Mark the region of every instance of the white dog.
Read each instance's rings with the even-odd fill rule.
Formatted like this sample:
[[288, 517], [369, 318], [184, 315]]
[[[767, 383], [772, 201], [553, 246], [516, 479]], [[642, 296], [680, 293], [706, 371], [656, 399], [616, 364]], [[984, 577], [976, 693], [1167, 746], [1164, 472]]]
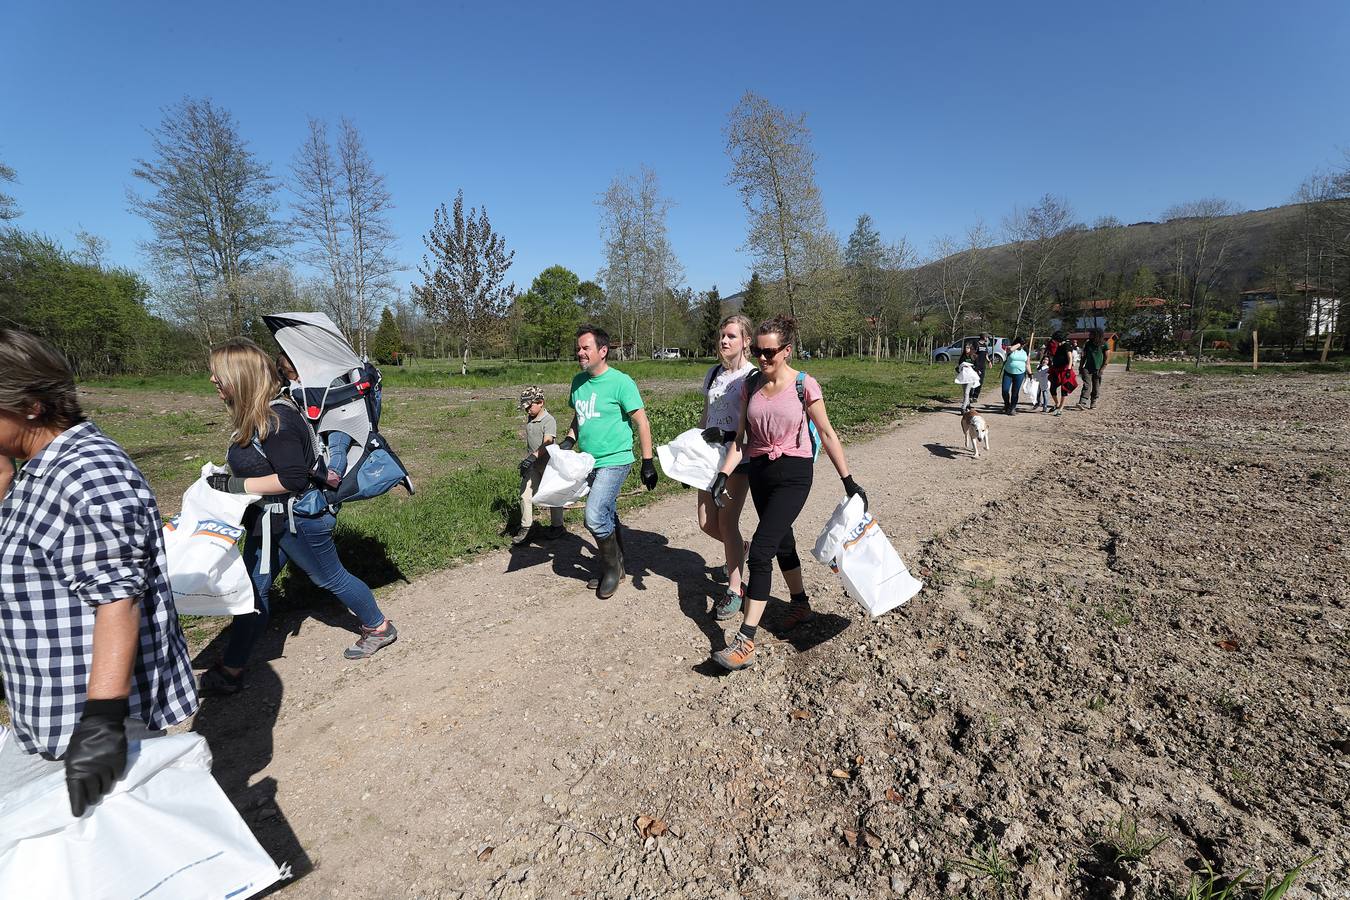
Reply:
[[972, 407], [963, 413], [961, 419], [965, 449], [972, 450], [976, 459], [980, 457], [980, 444], [983, 443], [985, 451], [989, 450], [989, 440], [987, 423], [983, 417], [975, 413]]

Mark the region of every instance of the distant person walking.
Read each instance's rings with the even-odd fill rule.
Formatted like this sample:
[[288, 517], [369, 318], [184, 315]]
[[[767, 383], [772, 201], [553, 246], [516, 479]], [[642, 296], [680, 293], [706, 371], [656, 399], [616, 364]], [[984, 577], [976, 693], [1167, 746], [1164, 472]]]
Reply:
[[[48, 773], [64, 769], [72, 816], [79, 817], [100, 801], [125, 774], [130, 741], [150, 737], [194, 714], [198, 703], [188, 652], [169, 587], [160, 513], [148, 483], [123, 449], [83, 416], [70, 366], [56, 350], [29, 334], [0, 328], [0, 670], [13, 733], [0, 744], [0, 797]], [[79, 838], [98, 847], [96, 831], [90, 829]], [[17, 475], [12, 459], [27, 460]], [[43, 876], [33, 872], [34, 891]]]
[[1087, 400], [1089, 409], [1093, 409], [1098, 398], [1105, 367], [1110, 363], [1111, 350], [1104, 338], [1103, 330], [1099, 328], [1093, 330], [1082, 352], [1081, 376], [1082, 386], [1079, 401], [1080, 408]]
[[984, 384], [990, 359], [991, 339], [989, 333], [982, 333], [976, 346], [974, 358], [974, 368], [980, 379], [980, 383], [975, 386], [971, 393], [969, 402], [972, 406], [978, 401], [981, 390]]
[[1043, 412], [1049, 412], [1050, 380], [1049, 358], [1043, 350], [1037, 369], [1031, 376], [1037, 388], [1036, 399], [1032, 406], [1033, 410], [1038, 408]]
[[976, 354], [976, 348], [974, 343], [968, 341], [963, 348], [961, 357], [957, 360], [955, 383], [963, 386], [963, 398], [961, 409], [962, 414], [971, 406], [978, 395], [978, 391], [981, 381], [981, 377], [975, 368]]
[[343, 653], [349, 660], [364, 659], [397, 640], [398, 632], [380, 609], [370, 588], [345, 569], [332, 538], [336, 520], [331, 510], [308, 516], [295, 511], [294, 503], [319, 485], [314, 431], [284, 389], [275, 364], [253, 341], [237, 338], [215, 348], [209, 357], [210, 380], [226, 407], [234, 430], [226, 456], [230, 472], [210, 476], [211, 487], [223, 491], [261, 495], [264, 501], [249, 507], [242, 523], [247, 530], [242, 554], [253, 584], [256, 613], [234, 617], [222, 660], [203, 674], [200, 688], [207, 697], [233, 695], [244, 687], [244, 669], [270, 618], [270, 593], [276, 576], [291, 561], [317, 586], [333, 593], [357, 617], [361, 637]]
[[[728, 444], [735, 441], [745, 400], [746, 378], [757, 369], [747, 358], [753, 325], [744, 315], [731, 315], [722, 320], [719, 330], [719, 362], [708, 371], [703, 383], [705, 398], [702, 421], [704, 440], [711, 444]], [[748, 490], [748, 460], [737, 467], [728, 477], [722, 502], [718, 504], [710, 490], [699, 490], [697, 497], [698, 524], [704, 533], [723, 544], [727, 582], [725, 592], [714, 602], [713, 615], [718, 620], [730, 619], [740, 611], [744, 597], [743, 574], [745, 547], [739, 524], [740, 517]]]
[[1076, 377], [1072, 364], [1072, 347], [1061, 331], [1056, 331], [1046, 348], [1050, 359], [1049, 379], [1054, 408], [1053, 415], [1060, 416], [1068, 396], [1076, 387]]
[[1009, 347], [1009, 352], [1003, 366], [1002, 383], [1002, 393], [1005, 414], [1015, 416], [1023, 382], [1027, 375], [1028, 355], [1020, 338], [1014, 338]]
[[756, 631], [771, 594], [773, 562], [776, 558], [790, 594], [791, 606], [782, 627], [788, 631], [813, 618], [803, 580], [792, 527], [809, 495], [812, 485], [815, 450], [812, 426], [841, 479], [847, 496], [860, 495], [866, 506], [866, 494], [850, 475], [842, 445], [830, 423], [820, 387], [814, 378], [791, 367], [790, 359], [797, 332], [795, 318], [780, 314], [758, 327], [754, 352], [759, 362], [759, 372], [750, 376], [741, 415], [738, 440], [729, 446], [727, 458], [713, 484], [712, 493], [719, 506], [726, 501], [726, 486], [743, 457], [749, 457], [748, 476], [750, 493], [760, 519], [750, 544], [744, 621], [730, 647], [714, 652], [712, 660], [725, 669], [738, 670], [753, 663]]
[[650, 427], [639, 390], [631, 377], [607, 364], [611, 341], [605, 329], [585, 324], [577, 330], [576, 357], [583, 371], [573, 379], [568, 403], [575, 411], [574, 419], [559, 447], [564, 450], [578, 449], [596, 458], [585, 509], [585, 525], [596, 541], [601, 573], [589, 583], [601, 600], [613, 596], [625, 575], [621, 528], [617, 513], [617, 498], [635, 460], [632, 450], [635, 424], [641, 451], [641, 481], [649, 491], [656, 487], [658, 476], [653, 460]]
[[[534, 512], [532, 500], [546, 467], [547, 459], [547, 446], [555, 443], [557, 431], [556, 419], [546, 410], [544, 392], [536, 386], [530, 386], [521, 391], [518, 407], [527, 414], [525, 431], [527, 454], [518, 465], [521, 477], [520, 498], [521, 527], [511, 540], [513, 545], [523, 544], [534, 535]], [[547, 540], [557, 539], [564, 534], [564, 508], [553, 506], [550, 510], [550, 527], [542, 535]]]

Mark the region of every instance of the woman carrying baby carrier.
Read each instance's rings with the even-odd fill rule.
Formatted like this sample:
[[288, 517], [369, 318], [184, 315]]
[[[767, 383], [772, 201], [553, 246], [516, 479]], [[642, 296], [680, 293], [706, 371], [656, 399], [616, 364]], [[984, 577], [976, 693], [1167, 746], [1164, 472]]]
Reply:
[[866, 495], [849, 474], [843, 448], [829, 421], [821, 389], [815, 379], [789, 366], [796, 335], [796, 321], [792, 316], [779, 315], [759, 326], [753, 351], [759, 362], [759, 371], [749, 376], [737, 440], [730, 445], [727, 458], [713, 484], [712, 493], [719, 507], [727, 501], [726, 488], [732, 473], [746, 455], [749, 490], [760, 520], [750, 544], [744, 622], [730, 647], [713, 653], [713, 660], [728, 671], [744, 668], [753, 662], [754, 636], [770, 595], [773, 561], [775, 556], [790, 593], [791, 605], [782, 629], [791, 630], [814, 617], [806, 595], [792, 527], [811, 490], [816, 439], [838, 471], [848, 496], [860, 495], [866, 505]]
[[1061, 331], [1055, 331], [1045, 350], [1051, 359], [1049, 376], [1051, 395], [1054, 401], [1054, 416], [1060, 416], [1068, 395], [1077, 387], [1077, 380], [1072, 363], [1072, 345], [1065, 338]]
[[273, 579], [289, 560], [295, 562], [317, 586], [333, 592], [361, 622], [361, 638], [343, 654], [348, 659], [364, 659], [398, 638], [396, 628], [382, 614], [369, 587], [346, 570], [338, 557], [332, 534], [336, 518], [322, 502], [314, 503], [315, 493], [326, 481], [315, 433], [285, 392], [273, 361], [253, 342], [239, 338], [215, 348], [210, 355], [211, 380], [228, 411], [235, 430], [227, 456], [230, 472], [209, 477], [213, 489], [261, 495], [264, 501], [249, 508], [243, 523], [247, 530], [243, 554], [254, 585], [256, 614], [235, 616], [223, 660], [202, 675], [202, 694], [219, 696], [236, 693], [243, 686], [243, 671], [252, 649], [267, 624]]
[[[722, 320], [719, 329], [719, 362], [710, 369], [704, 379], [705, 404], [702, 422], [705, 442], [718, 445], [734, 442], [740, 424], [747, 376], [756, 370], [746, 355], [753, 327], [748, 318], [742, 315], [731, 315]], [[709, 490], [698, 490], [697, 522], [703, 533], [723, 543], [727, 584], [724, 594], [713, 603], [713, 615], [718, 620], [730, 619], [740, 611], [744, 597], [742, 573], [745, 551], [739, 521], [748, 488], [747, 465], [743, 463], [726, 480], [726, 495], [718, 504]]]

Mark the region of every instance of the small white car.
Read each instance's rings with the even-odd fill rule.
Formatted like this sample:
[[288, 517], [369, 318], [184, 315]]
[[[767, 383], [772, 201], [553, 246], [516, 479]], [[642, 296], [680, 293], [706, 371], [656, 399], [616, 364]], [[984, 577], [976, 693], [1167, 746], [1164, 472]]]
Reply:
[[652, 351], [652, 359], [677, 359], [681, 358], [681, 351], [677, 348], [660, 348]]

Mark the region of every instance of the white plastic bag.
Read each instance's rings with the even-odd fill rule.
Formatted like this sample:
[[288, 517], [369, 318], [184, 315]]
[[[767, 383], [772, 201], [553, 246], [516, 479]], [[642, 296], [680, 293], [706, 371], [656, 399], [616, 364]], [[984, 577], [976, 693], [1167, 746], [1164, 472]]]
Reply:
[[923, 584], [912, 576], [874, 517], [863, 509], [861, 497], [851, 497], [840, 503], [812, 553], [820, 561], [822, 553], [832, 552], [832, 567], [840, 576], [846, 592], [874, 618], [905, 603], [922, 590]]
[[701, 490], [708, 490], [726, 458], [727, 444], [710, 444], [704, 440], [700, 429], [690, 429], [680, 434], [668, 444], [658, 446], [656, 451], [663, 471], [667, 477]]
[[207, 476], [223, 470], [208, 463], [202, 467], [201, 477], [184, 494], [180, 514], [164, 526], [163, 532], [169, 579], [177, 611], [181, 614], [204, 616], [227, 616], [248, 614], [255, 611], [253, 588], [238, 545], [245, 532], [239, 525], [248, 505], [259, 499], [258, 495], [229, 493], [212, 489], [206, 481]]
[[1036, 403], [1038, 391], [1036, 383], [1029, 372], [1024, 378], [1021, 386], [1020, 395], [1020, 400], [1034, 405]]
[[551, 445], [547, 452], [546, 466], [532, 500], [534, 504], [543, 507], [562, 507], [588, 494], [587, 478], [594, 467], [595, 461], [592, 455], [577, 451], [565, 451]]
[[64, 771], [57, 769], [0, 797], [0, 897], [54, 900], [93, 900], [137, 898], [152, 900], [243, 900], [274, 884], [282, 875], [212, 777], [210, 751], [201, 735], [186, 734], [131, 743], [128, 770], [104, 799], [78, 820], [71, 815]]
[[966, 385], [973, 387], [978, 387], [981, 383], [981, 377], [972, 364], [968, 362], [963, 362], [959, 367], [954, 382], [955, 384]]

